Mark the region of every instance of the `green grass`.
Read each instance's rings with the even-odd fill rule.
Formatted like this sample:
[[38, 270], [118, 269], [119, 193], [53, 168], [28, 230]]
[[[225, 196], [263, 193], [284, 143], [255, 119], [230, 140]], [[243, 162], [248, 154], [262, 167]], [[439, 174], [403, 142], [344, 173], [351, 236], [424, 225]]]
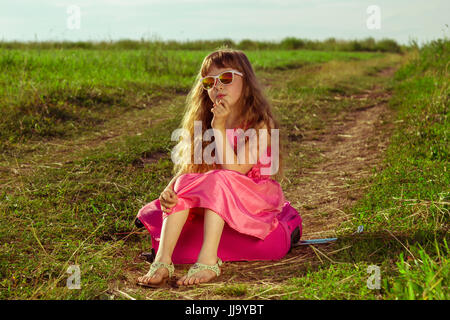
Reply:
[[[211, 287], [207, 294], [224, 298], [321, 299], [448, 299], [448, 248], [446, 244], [448, 219], [448, 112], [448, 77], [442, 62], [448, 60], [448, 41], [427, 46], [413, 59], [398, 71], [393, 82], [373, 78], [374, 71], [400, 63], [397, 56], [357, 53], [355, 61], [346, 53], [333, 59], [334, 53], [295, 52], [300, 56], [290, 56], [293, 52], [249, 52], [260, 77], [272, 86], [267, 92], [274, 101], [274, 109], [287, 132], [296, 132], [293, 126], [298, 125], [303, 130], [321, 130], [327, 123], [327, 115], [359, 107], [359, 102], [335, 101], [334, 95], [353, 94], [379, 83], [392, 89], [394, 94], [390, 105], [397, 115], [396, 129], [382, 168], [375, 171], [369, 181], [372, 187], [353, 210], [353, 219], [342, 226], [336, 246], [315, 253], [316, 257], [291, 272], [288, 280], [269, 286], [240, 283], [238, 277], [235, 282], [221, 287]], [[138, 253], [149, 250], [148, 234], [134, 234], [133, 220], [139, 207], [157, 198], [171, 177], [172, 164], [169, 153], [175, 142], [169, 140], [172, 129], [179, 126], [183, 104], [178, 102], [167, 109], [167, 104], [154, 105], [154, 115], [165, 117], [151, 127], [143, 127], [139, 136], [126, 135], [110, 143], [65, 154], [50, 154], [40, 163], [31, 152], [16, 159], [7, 153], [3, 154], [2, 164], [18, 170], [17, 174], [7, 168], [1, 170], [0, 210], [0, 299], [109, 299], [112, 286], [128, 281], [127, 274], [145, 272], [146, 264], [137, 265], [133, 260]], [[92, 88], [100, 88], [102, 68], [96, 69], [98, 65], [117, 73], [102, 72], [110, 91], [103, 90], [95, 99], [77, 96], [72, 103], [82, 110], [82, 105], [91, 99], [91, 104], [74, 124], [79, 127], [89, 114], [95, 119], [120, 117], [122, 111], [133, 106], [146, 85], [143, 61], [134, 79], [123, 80], [127, 77], [126, 62], [115, 66], [113, 57], [131, 62], [133, 57], [144, 56], [145, 52], [73, 51], [73, 62], [63, 60], [65, 53], [40, 51], [44, 58], [35, 57], [36, 52], [15, 52], [13, 60], [28, 55], [36, 66], [18, 73], [28, 84], [43, 76], [42, 88], [37, 88], [36, 97], [51, 91], [55, 104], [66, 103], [76, 86], [92, 81]], [[300, 167], [316, 160], [309, 155], [299, 161], [300, 142], [292, 138], [287, 165]], [[73, 264], [80, 265], [82, 290], [66, 289], [67, 267]], [[161, 95], [170, 102], [170, 87], [184, 90], [190, 86], [186, 75], [186, 87], [168, 76], [168, 82], [154, 80], [154, 85], [161, 85]], [[381, 273], [381, 290], [371, 290], [366, 286], [369, 265], [379, 265]], [[176, 292], [156, 292], [153, 298], [173, 299], [182, 297]], [[56, 85], [61, 74], [78, 83], [64, 88]], [[191, 61], [197, 61], [206, 52], [191, 52]], [[27, 140], [16, 139], [16, 148], [26, 148]], [[1, 77], [13, 79], [17, 72], [7, 71]], [[24, 133], [10, 129], [9, 135], [20, 138]], [[290, 57], [291, 67], [287, 67], [279, 56]], [[289, 69], [294, 65], [304, 63], [310, 61], [298, 71]], [[59, 124], [53, 117], [49, 122], [49, 131]], [[354, 235], [357, 226], [364, 224], [363, 234]], [[2, 91], [3, 102], [7, 101], [9, 88]], [[124, 96], [113, 97], [122, 85]], [[47, 134], [40, 136], [32, 132], [33, 139], [48, 138]], [[43, 65], [47, 66], [41, 77], [37, 70]], [[59, 58], [58, 63], [50, 61], [52, 54]], [[76, 63], [85, 65], [76, 73]], [[61, 135], [69, 141], [78, 137]], [[53, 100], [46, 96], [44, 106]], [[26, 112], [22, 110], [15, 115], [22, 117]], [[136, 297], [145, 298], [145, 294], [138, 292]], [[24, 65], [10, 63], [20, 69]], [[24, 94], [22, 100], [33, 99]], [[57, 72], [51, 73], [52, 63]]]
[[386, 287], [388, 287], [388, 295], [394, 299], [408, 299], [413, 300], [418, 299], [431, 300], [435, 299], [444, 300], [448, 300], [449, 297], [448, 290], [450, 280], [449, 276], [450, 272], [450, 265], [448, 261], [449, 249], [446, 241], [444, 238], [444, 248], [440, 249], [441, 244], [436, 243], [436, 252], [430, 256], [420, 245], [416, 246], [412, 246], [411, 251], [412, 259], [409, 255], [407, 260], [402, 252], [397, 263], [399, 276], [389, 283], [386, 280]]
[[[102, 125], [106, 120], [129, 110], [148, 107], [158, 101], [170, 98], [174, 94], [186, 94], [191, 87], [203, 59], [211, 51], [164, 50], [155, 45], [151, 50], [79, 50], [75, 49], [53, 50], [38, 50], [0, 49], [0, 110], [3, 116], [0, 122], [0, 150], [5, 152], [13, 148], [16, 142], [22, 143], [33, 138], [71, 137], [91, 128]], [[247, 53], [256, 70], [266, 71], [287, 69], [334, 60], [361, 60], [381, 57], [382, 53], [346, 52], [320, 52], [304, 50], [300, 51], [251, 51]]]
[[[449, 88], [447, 64], [449, 57], [450, 41], [437, 40], [430, 43], [421, 50], [418, 55], [396, 73], [393, 97], [389, 105], [397, 112], [396, 129], [392, 137], [382, 169], [376, 170], [370, 179], [372, 187], [364, 198], [353, 209], [354, 219], [342, 228], [356, 229], [357, 225], [364, 225], [365, 230], [372, 233], [388, 230], [405, 235], [420, 234], [427, 234], [409, 245], [405, 243], [406, 251], [398, 252], [395, 259], [398, 270], [383, 286], [387, 298], [400, 299], [448, 299], [448, 289], [449, 273], [447, 244], [449, 219], [450, 180], [448, 172], [449, 147]], [[404, 258], [407, 253], [413, 263], [407, 263]], [[413, 257], [411, 250], [416, 252]]]

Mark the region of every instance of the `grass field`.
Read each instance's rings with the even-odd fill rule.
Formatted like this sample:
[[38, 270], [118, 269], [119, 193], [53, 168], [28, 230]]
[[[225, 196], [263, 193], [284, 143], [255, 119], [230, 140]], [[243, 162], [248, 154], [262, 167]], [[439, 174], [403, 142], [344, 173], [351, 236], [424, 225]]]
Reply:
[[[330, 120], [379, 101], [375, 98], [352, 99], [376, 87], [379, 92], [389, 92], [389, 115], [383, 123], [393, 128], [389, 146], [369, 178], [348, 182], [349, 186], [366, 186], [356, 205], [345, 209], [349, 216], [335, 230], [340, 240], [335, 244], [294, 250], [288, 260], [255, 265], [238, 263], [223, 266], [223, 277], [217, 285], [203, 285], [190, 289], [146, 290], [135, 285], [135, 277], [146, 272], [149, 264], [137, 259], [139, 254], [150, 249], [149, 233], [135, 227], [133, 221], [140, 207], [157, 198], [172, 177], [170, 152], [175, 143], [169, 139], [171, 132], [179, 126], [187, 93], [207, 51], [60, 49], [0, 49], [0, 111], [0, 137], [2, 157], [0, 161], [0, 299], [126, 299], [130, 297], [147, 299], [448, 299], [449, 271], [448, 230], [449, 206], [448, 144], [449, 40], [439, 40], [405, 54], [375, 52], [277, 51], [246, 51], [289, 140], [286, 158], [287, 180], [282, 182], [283, 190], [289, 190], [302, 185], [302, 168], [313, 167], [322, 161], [319, 150], [306, 151], [303, 137], [326, 135]], [[79, 265], [81, 270], [81, 290], [69, 290], [66, 286], [69, 265]], [[379, 266], [381, 274], [381, 289], [370, 289], [367, 285], [369, 265]], [[379, 77], [383, 70], [396, 68], [394, 77]], [[179, 276], [186, 271], [187, 266], [177, 266]], [[358, 225], [364, 225], [364, 232], [355, 234]], [[298, 206], [300, 214], [306, 213], [307, 208]]]
[[[0, 109], [4, 116], [0, 122], [1, 141], [4, 151], [16, 142], [24, 142], [27, 138], [66, 136], [99, 124], [111, 116], [116, 117], [122, 112], [134, 108], [139, 108], [151, 103], [156, 99], [171, 97], [173, 93], [186, 95], [194, 80], [200, 64], [208, 51], [163, 50], [156, 46], [153, 50], [34, 50], [2, 50], [0, 54], [0, 91]], [[368, 59], [381, 56], [381, 53], [337, 52], [323, 52], [303, 51], [257, 51], [247, 53], [256, 70], [282, 70], [335, 60]]]

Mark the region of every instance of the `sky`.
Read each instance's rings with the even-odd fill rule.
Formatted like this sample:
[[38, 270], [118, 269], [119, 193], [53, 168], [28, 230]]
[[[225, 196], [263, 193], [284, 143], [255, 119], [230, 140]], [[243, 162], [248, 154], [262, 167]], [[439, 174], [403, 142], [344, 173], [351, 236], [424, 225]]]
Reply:
[[184, 41], [193, 40], [228, 39], [239, 41], [243, 39], [279, 41], [286, 37], [293, 37], [314, 40], [323, 40], [331, 37], [344, 40], [362, 39], [372, 37], [377, 40], [385, 38], [393, 39], [402, 44], [406, 44], [413, 39], [420, 44], [436, 39], [450, 36], [450, 1], [446, 0], [382, 0], [258, 0], [228, 0], [224, 1], [200, 0], [7, 0], [0, 0], [0, 41], [104, 41], [126, 39], [151, 39]]

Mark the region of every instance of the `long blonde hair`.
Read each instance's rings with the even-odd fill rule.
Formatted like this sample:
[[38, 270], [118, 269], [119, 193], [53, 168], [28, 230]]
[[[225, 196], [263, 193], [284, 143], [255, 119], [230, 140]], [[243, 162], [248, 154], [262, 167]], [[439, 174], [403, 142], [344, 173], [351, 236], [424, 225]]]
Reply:
[[[241, 123], [246, 123], [248, 128], [253, 128], [258, 125], [265, 123], [269, 134], [271, 129], [279, 129], [279, 122], [274, 117], [271, 110], [271, 105], [263, 93], [263, 89], [256, 77], [250, 62], [247, 57], [242, 51], [226, 48], [211, 53], [204, 58], [201, 67], [194, 84], [187, 96], [185, 111], [181, 125], [189, 134], [191, 140], [194, 136], [194, 121], [201, 121], [202, 127], [202, 137], [206, 130], [210, 129], [213, 116], [211, 111], [212, 103], [206, 90], [203, 89], [200, 79], [207, 75], [212, 66], [219, 68], [232, 68], [244, 74], [243, 78], [243, 86], [242, 93], [237, 103], [237, 108], [236, 112], [240, 115]], [[220, 165], [215, 163], [209, 164], [203, 162], [200, 164], [194, 164], [194, 145], [200, 141], [188, 144], [182, 140], [177, 147], [178, 149], [178, 157], [182, 160], [174, 165], [173, 171], [174, 175], [188, 173], [202, 173], [216, 169], [220, 169]], [[281, 181], [284, 177], [282, 150], [281, 140], [280, 138], [279, 155], [279, 170], [272, 178]], [[210, 142], [206, 141], [202, 141], [202, 152]], [[190, 144], [190, 153], [188, 150]]]

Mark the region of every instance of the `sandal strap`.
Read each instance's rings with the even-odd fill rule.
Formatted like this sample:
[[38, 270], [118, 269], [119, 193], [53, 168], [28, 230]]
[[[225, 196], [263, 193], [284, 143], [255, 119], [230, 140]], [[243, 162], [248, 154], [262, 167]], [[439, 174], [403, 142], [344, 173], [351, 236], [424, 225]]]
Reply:
[[172, 276], [174, 272], [174, 267], [173, 263], [169, 264], [162, 262], [153, 262], [148, 273], [148, 276], [151, 277], [157, 270], [161, 268], [165, 268], [168, 269], [169, 273], [169, 278], [172, 277]]
[[206, 270], [210, 270], [216, 273], [217, 276], [219, 276], [221, 272], [219, 266], [221, 266], [223, 262], [222, 261], [219, 257], [218, 259], [218, 262], [214, 265], [212, 265], [212, 266], [199, 263], [195, 263], [189, 270], [187, 276], [188, 277], [189, 277], [196, 273], [200, 271]]

